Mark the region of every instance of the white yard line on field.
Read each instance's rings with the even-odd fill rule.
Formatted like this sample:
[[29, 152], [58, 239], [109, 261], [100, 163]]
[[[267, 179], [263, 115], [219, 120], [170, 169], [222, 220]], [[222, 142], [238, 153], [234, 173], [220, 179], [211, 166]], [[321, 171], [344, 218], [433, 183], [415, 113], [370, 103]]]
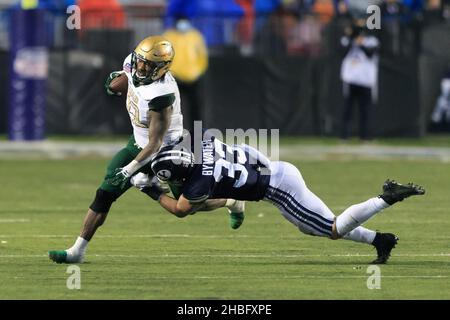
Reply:
[[[370, 257], [374, 254], [197, 254], [193, 255], [185, 254], [162, 254], [160, 255], [93, 255], [100, 257], [121, 257], [140, 258], [144, 257], [155, 258], [183, 258], [196, 257], [215, 258], [213, 257], [222, 258], [291, 258], [314, 257]], [[434, 254], [397, 254], [394, 256], [417, 257], [450, 257], [450, 253], [438, 253]]]
[[[100, 235], [96, 235], [95, 238], [98, 239], [130, 239], [137, 238], [135, 239], [143, 238], [181, 238], [204, 239], [241, 239], [239, 238], [248, 239], [269, 239], [273, 240], [275, 238], [270, 235], [247, 235], [243, 234], [221, 235], [217, 235], [209, 234], [211, 235], [191, 234], [119, 234], [115, 235], [111, 234], [104, 234]], [[0, 238], [11, 239], [34, 238], [76, 238], [76, 235], [62, 234], [0, 234]], [[298, 235], [295, 234], [287, 236], [280, 235], [278, 240], [296, 240], [300, 239]], [[448, 239], [448, 237], [436, 237], [433, 239]]]
[[30, 219], [0, 219], [0, 223], [8, 223], [25, 222], [30, 222]]
[[[257, 276], [256, 279], [281, 279], [279, 278], [288, 279], [299, 279], [303, 278], [314, 279], [343, 279], [360, 278], [367, 279], [368, 275], [342, 276], [321, 276], [299, 275], [282, 275], [278, 276]], [[243, 276], [203, 276], [185, 277], [187, 278], [179, 277], [156, 277], [152, 279], [170, 279], [174, 280], [189, 279], [205, 279], [209, 280], [236, 279], [249, 279], [248, 274]], [[449, 278], [450, 276], [444, 275], [405, 275], [401, 276], [393, 275], [381, 275], [380, 278], [434, 278], [438, 279], [445, 278]]]
[[[170, 281], [186, 280], [239, 280], [243, 279], [248, 280], [253, 279], [257, 280], [282, 279], [367, 279], [368, 275], [338, 275], [334, 276], [298, 275], [288, 275], [266, 276], [262, 275], [250, 276], [247, 274], [243, 275], [223, 276], [188, 276], [186, 277], [169, 275], [171, 276], [145, 276], [145, 280], [172, 280]], [[446, 275], [381, 275], [381, 278], [402, 279], [442, 279], [449, 278], [450, 276]], [[46, 257], [46, 255], [0, 255], [0, 258], [5, 257], [36, 257], [41, 258]], [[105, 257], [117, 256], [124, 257], [130, 257], [132, 256], [112, 255], [103, 255]], [[93, 255], [98, 257], [102, 255]], [[139, 258], [143, 256], [135, 256]]]

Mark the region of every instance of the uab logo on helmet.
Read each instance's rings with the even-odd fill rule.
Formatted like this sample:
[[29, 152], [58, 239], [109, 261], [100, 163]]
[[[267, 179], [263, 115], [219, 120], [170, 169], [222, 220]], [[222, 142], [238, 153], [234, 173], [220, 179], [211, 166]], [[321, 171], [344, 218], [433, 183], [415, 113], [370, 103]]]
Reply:
[[168, 181], [166, 180], [170, 179], [171, 175], [171, 171], [164, 169], [160, 170], [156, 174], [158, 178], [163, 181]]
[[[143, 84], [145, 85], [162, 78], [169, 69], [172, 63], [175, 53], [171, 43], [161, 36], [152, 36], [146, 38], [139, 43], [132, 54], [131, 69], [132, 76], [136, 84]], [[139, 75], [137, 72], [139, 60], [149, 67], [146, 75]]]

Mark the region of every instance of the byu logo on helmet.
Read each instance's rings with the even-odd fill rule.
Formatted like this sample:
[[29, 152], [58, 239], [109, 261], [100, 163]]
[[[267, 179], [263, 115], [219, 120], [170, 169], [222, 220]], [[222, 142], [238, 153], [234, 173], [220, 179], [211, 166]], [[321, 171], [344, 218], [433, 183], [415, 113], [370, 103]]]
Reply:
[[167, 181], [171, 176], [171, 172], [168, 170], [164, 169], [157, 171], [157, 176], [160, 180], [165, 181]]
[[187, 177], [194, 164], [194, 158], [192, 152], [174, 149], [173, 150], [174, 146], [169, 146], [162, 149], [159, 153], [155, 155], [152, 159], [151, 169], [160, 180], [169, 182], [172, 184], [181, 184]]

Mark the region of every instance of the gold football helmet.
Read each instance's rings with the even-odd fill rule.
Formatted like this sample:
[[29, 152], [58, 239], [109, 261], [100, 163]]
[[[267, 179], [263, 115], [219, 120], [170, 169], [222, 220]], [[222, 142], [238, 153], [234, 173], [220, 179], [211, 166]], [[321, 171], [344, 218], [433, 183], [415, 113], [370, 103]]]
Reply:
[[159, 79], [169, 70], [175, 53], [171, 43], [161, 36], [152, 36], [146, 38], [139, 43], [132, 54], [132, 74], [135, 81], [141, 84], [147, 84]]

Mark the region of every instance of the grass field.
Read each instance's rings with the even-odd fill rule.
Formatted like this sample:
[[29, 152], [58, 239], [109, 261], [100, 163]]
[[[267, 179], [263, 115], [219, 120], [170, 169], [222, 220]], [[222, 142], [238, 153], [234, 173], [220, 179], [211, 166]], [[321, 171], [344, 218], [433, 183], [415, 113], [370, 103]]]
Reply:
[[368, 222], [367, 227], [396, 233], [401, 239], [388, 265], [381, 266], [381, 289], [369, 290], [366, 285], [368, 264], [376, 255], [372, 247], [343, 240], [337, 241], [303, 235], [280, 215], [276, 208], [266, 203], [248, 203], [245, 223], [239, 230], [230, 230], [227, 214], [224, 209], [211, 213], [201, 213], [185, 219], [175, 218], [136, 190], [131, 190], [113, 206], [105, 225], [99, 230], [89, 246], [85, 263], [81, 265], [81, 290], [69, 290], [66, 286], [68, 265], [56, 265], [46, 255], [48, 249], [65, 249], [72, 244], [79, 232], [84, 215], [102, 176], [107, 159], [72, 159], [59, 161], [45, 160], [0, 160], [0, 180], [3, 186], [0, 191], [0, 299], [287, 299], [450, 299], [450, 230], [448, 186], [450, 171], [448, 163], [425, 161], [295, 161], [311, 189], [323, 199], [337, 215], [349, 205], [378, 194], [385, 178], [394, 178], [404, 182], [412, 180], [425, 186], [427, 195], [409, 199], [386, 210]]

